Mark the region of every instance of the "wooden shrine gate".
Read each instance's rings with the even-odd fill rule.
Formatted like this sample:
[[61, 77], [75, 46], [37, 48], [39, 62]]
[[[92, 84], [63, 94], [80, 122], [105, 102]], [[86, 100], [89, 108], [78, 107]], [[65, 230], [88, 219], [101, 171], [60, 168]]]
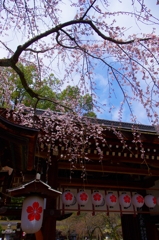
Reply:
[[[121, 132], [127, 147], [124, 146], [113, 131], [105, 128], [104, 132], [106, 137], [106, 143], [101, 146], [103, 153], [103, 160], [99, 163], [99, 156], [95, 148], [95, 143], [92, 141], [87, 151], [88, 158], [92, 159], [86, 163], [86, 178], [84, 182], [81, 176], [81, 165], [77, 163], [70, 180], [70, 170], [69, 155], [66, 154], [66, 149], [58, 145], [54, 147], [51, 157], [51, 164], [48, 169], [47, 161], [49, 155], [44, 151], [40, 151], [36, 144], [38, 131], [34, 129], [25, 128], [7, 120], [1, 111], [0, 122], [0, 157], [1, 168], [0, 177], [6, 174], [1, 183], [1, 203], [0, 214], [4, 216], [14, 215], [16, 218], [20, 218], [21, 210], [16, 210], [13, 205], [11, 209], [10, 199], [7, 195], [6, 189], [15, 187], [28, 182], [34, 179], [37, 169], [41, 174], [41, 179], [54, 189], [58, 189], [62, 191], [65, 189], [74, 189], [74, 191], [78, 191], [83, 188], [88, 191], [93, 191], [97, 190], [106, 192], [111, 191], [132, 193], [137, 192], [144, 196], [148, 193], [151, 193], [158, 198], [159, 188], [159, 140], [158, 135], [152, 126], [137, 125], [136, 128], [140, 136], [140, 140], [139, 144], [134, 143], [134, 133], [132, 130], [132, 125], [127, 123], [121, 123], [103, 120], [95, 120], [104, 127], [112, 126]], [[131, 211], [133, 212], [125, 214], [120, 210], [122, 223], [123, 237], [124, 240], [159, 240], [159, 236], [157, 227], [159, 223], [159, 211], [157, 206], [150, 212], [148, 207], [144, 206], [141, 212]], [[41, 239], [50, 240], [55, 239], [56, 220], [64, 219], [67, 215], [67, 211], [60, 207], [55, 199], [49, 198], [48, 197], [44, 214], [43, 225], [41, 230], [42, 234], [39, 231], [36, 235], [36, 239]], [[144, 150], [144, 161], [142, 156], [140, 144]], [[40, 114], [39, 110], [36, 114]]]

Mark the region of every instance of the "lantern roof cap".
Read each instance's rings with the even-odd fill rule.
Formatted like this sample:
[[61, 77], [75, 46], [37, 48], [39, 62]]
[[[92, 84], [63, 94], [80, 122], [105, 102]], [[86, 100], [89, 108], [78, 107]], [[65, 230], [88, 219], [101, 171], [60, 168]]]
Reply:
[[33, 194], [37, 194], [43, 197], [51, 197], [55, 198], [62, 194], [61, 192], [54, 189], [50, 186], [38, 178], [35, 179], [25, 184], [19, 186], [15, 188], [9, 189], [6, 190], [13, 196], [18, 197], [27, 196]]

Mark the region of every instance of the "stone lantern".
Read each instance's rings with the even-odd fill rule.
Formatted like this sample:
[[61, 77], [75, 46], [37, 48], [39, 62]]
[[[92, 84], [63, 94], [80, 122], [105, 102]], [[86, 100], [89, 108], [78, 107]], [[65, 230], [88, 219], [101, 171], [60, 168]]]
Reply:
[[11, 227], [11, 224], [8, 224], [7, 229], [2, 231], [2, 234], [4, 234], [4, 240], [9, 240], [11, 235], [15, 233], [15, 229], [14, 231]]

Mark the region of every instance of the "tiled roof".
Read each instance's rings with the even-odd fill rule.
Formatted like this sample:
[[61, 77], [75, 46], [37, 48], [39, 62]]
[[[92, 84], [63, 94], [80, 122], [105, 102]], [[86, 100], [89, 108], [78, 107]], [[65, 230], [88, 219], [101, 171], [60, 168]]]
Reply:
[[156, 131], [154, 127], [155, 126], [140, 124], [136, 124], [124, 122], [113, 121], [109, 120], [101, 119], [91, 119], [91, 121], [96, 122], [103, 125], [108, 126], [112, 126], [124, 129], [132, 129], [133, 126], [137, 129], [141, 131], [152, 132], [152, 133], [156, 133]]
[[[88, 118], [92, 123], [96, 123], [106, 126], [110, 126], [117, 127], [121, 129], [124, 129], [131, 130], [133, 126], [140, 131], [154, 133], [156, 133], [156, 131], [154, 127], [155, 126], [150, 125], [138, 124], [129, 123], [125, 122], [121, 122], [108, 120], [102, 119], [92, 118]], [[38, 109], [36, 111], [37, 116], [38, 115], [40, 115], [44, 113], [44, 110]], [[61, 115], [64, 113], [56, 112], [54, 113], [56, 114]]]

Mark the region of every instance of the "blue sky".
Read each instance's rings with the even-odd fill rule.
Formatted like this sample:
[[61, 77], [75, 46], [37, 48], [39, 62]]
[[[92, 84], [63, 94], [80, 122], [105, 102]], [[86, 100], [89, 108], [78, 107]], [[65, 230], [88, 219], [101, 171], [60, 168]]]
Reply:
[[[119, 109], [123, 100], [123, 96], [121, 90], [116, 82], [114, 82], [112, 88], [114, 88], [114, 93], [112, 93], [112, 97], [109, 102], [108, 96], [109, 92], [107, 80], [107, 68], [105, 67], [101, 64], [100, 63], [96, 69], [96, 86], [97, 90], [96, 92], [98, 96], [99, 101], [107, 105], [105, 106], [107, 107], [103, 107], [103, 111], [100, 113], [98, 113], [98, 118], [100, 118], [112, 120], [119, 120]], [[117, 24], [126, 28], [125, 32], [126, 36], [134, 34], [137, 34], [138, 37], [140, 37], [142, 33], [151, 33], [153, 28], [156, 26], [149, 25], [145, 25], [141, 23], [136, 22], [136, 18], [128, 18], [127, 16], [123, 16], [119, 18]], [[146, 115], [146, 112], [141, 103], [137, 102], [132, 102], [131, 106], [135, 115], [137, 116], [137, 121], [138, 123], [147, 124], [152, 124], [149, 120]], [[120, 2], [114, 0], [112, 1], [111, 2], [111, 8], [115, 11], [119, 11], [123, 9], [123, 2], [125, 7], [125, 11], [131, 11], [133, 8], [130, 3], [130, 1], [124, 0]], [[155, 16], [158, 17], [159, 7], [159, 5], [156, 5], [156, 1], [150, 1], [146, 0], [145, 2]], [[129, 122], [131, 122], [130, 112], [128, 106], [124, 104], [122, 119], [122, 121]], [[109, 111], [109, 106], [112, 106], [112, 110], [113, 109], [111, 113]], [[158, 34], [159, 32], [159, 28], [157, 25], [156, 33]], [[118, 64], [114, 67], [118, 68]], [[140, 74], [138, 74], [139, 79], [140, 78]], [[137, 3], [136, 6], [134, 7], [137, 7]]]
[[[111, 85], [112, 90], [111, 95], [110, 93], [108, 84], [107, 80], [109, 76], [107, 76], [107, 69], [106, 69], [99, 67], [96, 71], [96, 83], [97, 83], [96, 87], [96, 91], [97, 97], [101, 103], [105, 104], [106, 106], [101, 107], [101, 112], [97, 114], [98, 118], [120, 121], [119, 120], [126, 122], [132, 122], [130, 114], [130, 110], [129, 107], [125, 101], [122, 110], [122, 118], [119, 117], [119, 110], [124, 100], [123, 94], [119, 86], [116, 81], [113, 81], [112, 87]], [[146, 114], [145, 110], [139, 102], [133, 102], [132, 100], [132, 104], [129, 106], [133, 109], [134, 115], [137, 115], [137, 121], [138, 123], [147, 124], [151, 124], [146, 116]], [[127, 89], [128, 93], [129, 92], [131, 91]], [[110, 99], [109, 96], [109, 94], [110, 95]], [[111, 107], [111, 112], [110, 110]]]

